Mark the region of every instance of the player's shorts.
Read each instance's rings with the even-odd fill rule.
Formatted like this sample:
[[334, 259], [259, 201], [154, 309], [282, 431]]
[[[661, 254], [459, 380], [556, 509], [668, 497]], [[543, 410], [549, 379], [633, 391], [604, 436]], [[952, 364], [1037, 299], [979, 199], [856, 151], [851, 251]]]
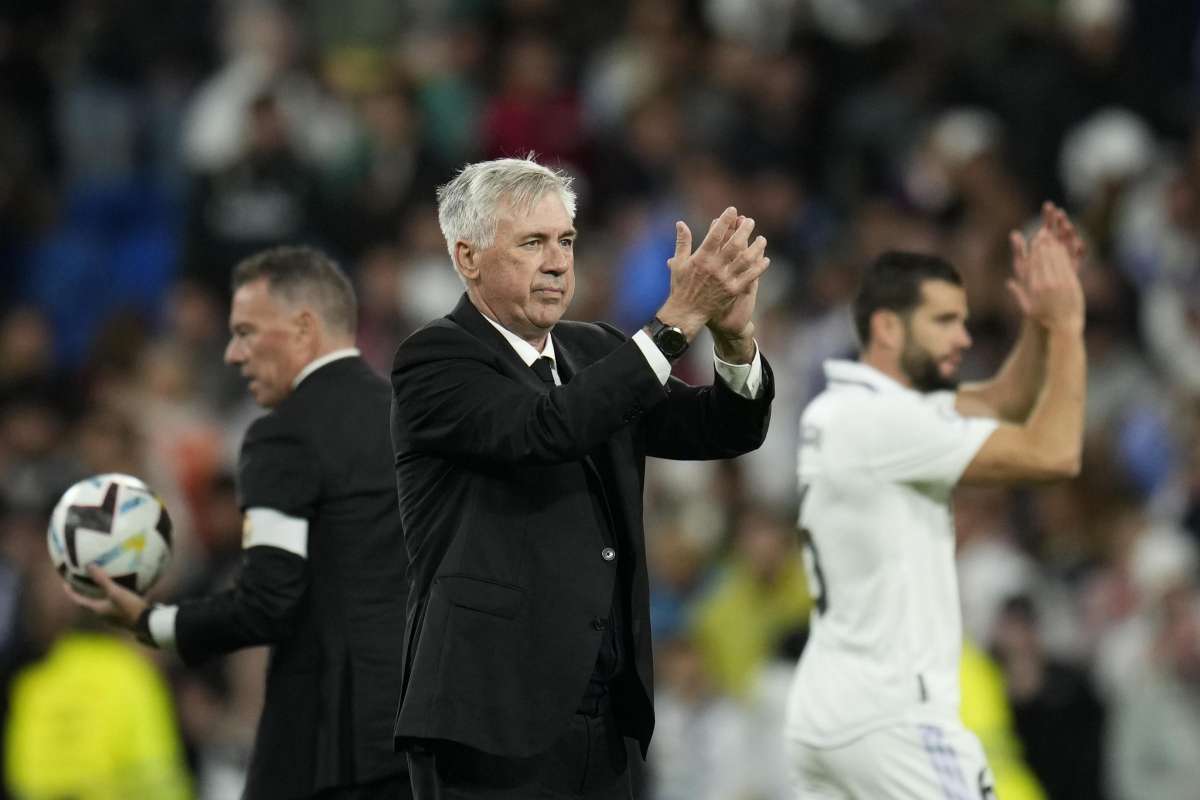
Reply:
[[995, 800], [994, 781], [978, 738], [958, 722], [903, 724], [879, 729], [837, 748], [815, 748], [796, 742], [789, 743], [798, 800]]

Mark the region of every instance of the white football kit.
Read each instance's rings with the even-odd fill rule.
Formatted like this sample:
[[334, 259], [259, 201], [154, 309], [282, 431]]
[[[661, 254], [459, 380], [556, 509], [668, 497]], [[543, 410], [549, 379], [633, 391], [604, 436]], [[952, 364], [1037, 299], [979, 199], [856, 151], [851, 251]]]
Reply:
[[806, 541], [804, 556], [816, 607], [807, 644], [793, 681], [785, 731], [794, 755], [801, 798], [939, 798], [971, 800], [990, 796], [990, 778], [979, 742], [959, 722], [959, 665], [962, 633], [954, 559], [955, 538], [949, 497], [962, 473], [997, 425], [994, 420], [963, 417], [956, 412], [954, 392], [921, 393], [907, 388], [865, 363], [831, 360], [824, 365], [829, 387], [809, 404], [802, 417], [798, 472], [802, 499], [799, 524]]

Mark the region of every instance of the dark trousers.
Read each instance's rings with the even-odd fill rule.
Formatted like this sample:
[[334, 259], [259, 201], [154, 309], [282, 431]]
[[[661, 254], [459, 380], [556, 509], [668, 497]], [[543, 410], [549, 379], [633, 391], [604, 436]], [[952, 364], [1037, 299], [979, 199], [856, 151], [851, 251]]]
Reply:
[[605, 703], [594, 713], [576, 712], [562, 737], [546, 752], [530, 758], [508, 758], [490, 755], [452, 742], [433, 742], [426, 748], [408, 755], [414, 800], [628, 800], [632, 798], [625, 741], [618, 730], [609, 705]]
[[370, 783], [346, 787], [338, 787], [327, 789], [315, 795], [314, 800], [413, 800], [411, 782], [407, 774], [401, 774]]

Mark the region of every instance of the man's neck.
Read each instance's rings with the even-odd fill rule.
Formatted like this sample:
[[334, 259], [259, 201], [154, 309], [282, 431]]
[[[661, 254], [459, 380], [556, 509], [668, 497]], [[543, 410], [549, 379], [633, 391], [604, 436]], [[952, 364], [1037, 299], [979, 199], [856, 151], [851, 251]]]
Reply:
[[544, 350], [548, 332], [540, 332], [536, 334], [530, 335], [518, 331], [500, 319], [485, 301], [475, 293], [469, 291], [468, 296], [472, 303], [481, 314], [494, 323], [510, 333], [526, 342], [539, 352]]
[[359, 352], [352, 341], [336, 343], [321, 349], [316, 356], [309, 360], [292, 381], [293, 388], [297, 386], [306, 378], [318, 369], [331, 362], [343, 358], [357, 356]]
[[897, 360], [888, 354], [879, 352], [875, 350], [869, 350], [860, 355], [860, 362], [872, 367], [906, 388], [912, 388], [912, 381], [901, 369]]

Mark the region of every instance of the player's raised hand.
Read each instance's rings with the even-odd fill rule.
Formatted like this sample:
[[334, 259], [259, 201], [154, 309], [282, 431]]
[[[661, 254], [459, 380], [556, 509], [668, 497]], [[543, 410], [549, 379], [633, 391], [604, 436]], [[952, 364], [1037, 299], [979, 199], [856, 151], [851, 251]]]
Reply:
[[1006, 281], [1006, 285], [1024, 315], [1030, 316], [1032, 308], [1029, 285], [1029, 259], [1028, 244], [1020, 231], [1015, 230], [1009, 233], [1009, 240], [1012, 251], [1012, 260], [1013, 276]]
[[[1045, 232], [1065, 249], [1072, 270], [1079, 275], [1086, 252], [1085, 243], [1066, 213], [1051, 202], [1045, 201], [1041, 210], [1041, 225], [1035, 237]], [[1031, 295], [1030, 245], [1019, 231], [1013, 231], [1008, 235], [1012, 254], [1013, 276], [1007, 282], [1007, 287], [1024, 314], [1030, 317], [1033, 309]]]
[[1056, 239], [1062, 243], [1071, 257], [1074, 270], [1079, 273], [1086, 255], [1086, 244], [1067, 214], [1060, 208], [1048, 201], [1043, 203], [1042, 212], [1043, 227], [1049, 229]]
[[65, 587], [66, 592], [76, 604], [88, 609], [103, 618], [116, 625], [130, 629], [134, 629], [142, 612], [147, 606], [147, 602], [136, 593], [116, 583], [101, 569], [93, 564], [88, 567], [88, 574], [106, 596], [99, 598], [91, 598], [80, 594], [68, 586]]
[[1074, 257], [1067, 244], [1052, 230], [1044, 225], [1034, 237], [1028, 249], [1028, 281], [1026, 287], [1030, 304], [1029, 315], [1048, 329], [1064, 328], [1074, 332], [1083, 332], [1085, 303]]

